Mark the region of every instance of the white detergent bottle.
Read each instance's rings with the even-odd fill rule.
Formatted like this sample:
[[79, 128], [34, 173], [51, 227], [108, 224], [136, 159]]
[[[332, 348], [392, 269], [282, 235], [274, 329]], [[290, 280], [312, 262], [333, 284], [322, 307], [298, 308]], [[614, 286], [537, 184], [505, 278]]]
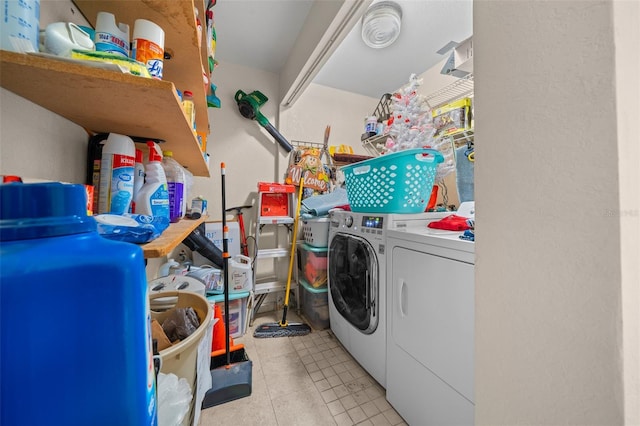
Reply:
[[100, 171], [99, 198], [98, 210], [100, 214], [123, 214], [128, 212], [132, 201], [134, 184], [135, 146], [133, 140], [127, 136], [113, 133], [111, 133], [104, 144], [102, 152]]
[[160, 149], [156, 143], [149, 141], [147, 143], [149, 150], [148, 162], [145, 166], [146, 176], [145, 182], [139, 192], [135, 201], [136, 209], [136, 213], [145, 215], [156, 216], [160, 216], [169, 218], [169, 195], [166, 176], [162, 164], [162, 154]]

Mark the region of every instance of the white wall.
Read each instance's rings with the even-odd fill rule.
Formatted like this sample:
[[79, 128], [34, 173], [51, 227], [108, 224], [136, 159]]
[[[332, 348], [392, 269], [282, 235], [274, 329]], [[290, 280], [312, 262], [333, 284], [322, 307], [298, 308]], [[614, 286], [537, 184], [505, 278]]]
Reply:
[[[622, 272], [622, 267], [637, 268], [638, 181], [632, 179], [629, 162], [634, 161], [637, 170], [637, 146], [637, 129], [638, 106], [637, 93], [616, 99], [616, 88], [637, 89], [637, 72], [616, 72], [616, 61], [623, 52], [615, 56], [613, 1], [535, 2], [479, 1], [474, 3], [474, 45], [477, 224], [476, 263], [476, 423], [480, 425], [552, 424], [599, 425], [623, 424], [625, 399], [628, 424], [638, 424], [637, 372], [638, 296], [637, 272]], [[615, 21], [616, 40], [636, 37], [626, 44], [629, 60], [619, 62], [622, 67], [637, 64], [637, 2], [618, 2], [616, 18], [636, 12], [634, 17]], [[619, 135], [615, 131], [619, 120], [627, 122]], [[635, 230], [636, 235], [622, 235], [626, 229]], [[621, 211], [630, 211], [634, 217], [623, 217]]]
[[640, 124], [637, 119], [640, 115], [640, 60], [638, 46], [640, 38], [640, 2], [614, 2], [613, 6], [616, 78], [618, 149], [620, 192], [620, 201], [618, 209], [620, 219], [623, 341], [625, 416], [625, 425], [640, 425], [640, 310], [640, 265], [638, 261], [640, 250], [640, 192], [636, 189], [640, 178], [640, 147], [638, 143]]

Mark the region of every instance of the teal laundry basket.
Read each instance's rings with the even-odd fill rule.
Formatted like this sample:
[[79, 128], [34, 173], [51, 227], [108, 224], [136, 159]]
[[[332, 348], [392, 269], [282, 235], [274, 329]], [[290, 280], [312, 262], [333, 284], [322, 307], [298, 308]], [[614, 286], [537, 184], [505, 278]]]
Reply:
[[356, 212], [377, 213], [415, 213], [424, 212], [428, 203], [436, 177], [438, 165], [444, 161], [442, 154], [436, 150], [419, 148], [397, 152], [345, 166], [340, 169], [344, 172], [348, 200], [352, 211]]

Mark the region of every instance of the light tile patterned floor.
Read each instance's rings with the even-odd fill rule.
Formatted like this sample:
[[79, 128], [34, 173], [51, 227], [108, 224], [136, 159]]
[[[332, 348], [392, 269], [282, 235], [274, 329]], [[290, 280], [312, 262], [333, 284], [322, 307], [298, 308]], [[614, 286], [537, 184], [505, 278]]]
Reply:
[[[385, 398], [385, 391], [374, 379], [369, 376], [341, 345], [329, 330], [315, 331], [305, 336], [255, 339], [251, 327], [246, 335], [235, 341], [245, 345], [246, 352], [253, 363], [252, 374], [252, 394], [248, 397], [203, 410], [201, 414], [200, 426], [227, 425], [293, 426], [356, 425], [407, 425]], [[268, 312], [257, 317], [254, 326], [268, 322], [278, 321], [277, 312]], [[288, 322], [301, 321], [293, 312], [289, 312]]]

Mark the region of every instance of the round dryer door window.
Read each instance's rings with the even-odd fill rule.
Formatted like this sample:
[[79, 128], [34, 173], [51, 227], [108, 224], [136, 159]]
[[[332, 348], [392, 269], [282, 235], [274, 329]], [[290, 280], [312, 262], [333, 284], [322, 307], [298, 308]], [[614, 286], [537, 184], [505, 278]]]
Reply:
[[329, 267], [329, 284], [331, 297], [334, 305], [339, 313], [354, 326], [365, 334], [373, 333], [376, 329], [378, 324], [378, 283], [379, 275], [378, 260], [371, 244], [364, 239], [357, 236], [338, 233], [334, 235], [330, 244], [328, 269]]

